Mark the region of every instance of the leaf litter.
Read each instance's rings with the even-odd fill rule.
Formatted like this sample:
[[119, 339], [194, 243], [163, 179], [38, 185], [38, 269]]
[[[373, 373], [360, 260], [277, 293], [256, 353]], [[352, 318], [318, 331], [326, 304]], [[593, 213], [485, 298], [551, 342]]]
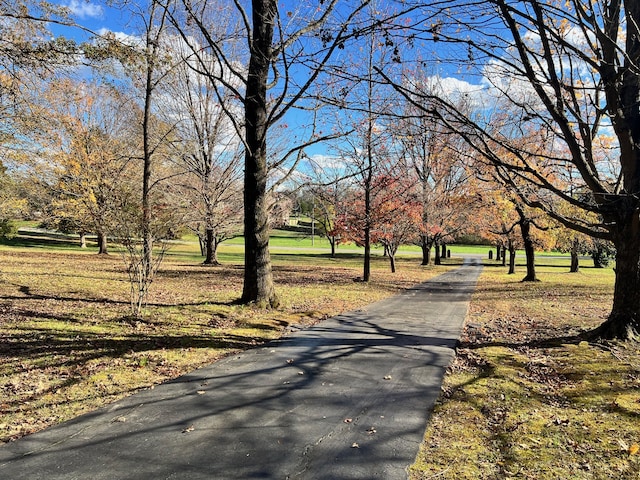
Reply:
[[640, 474], [640, 365], [640, 346], [634, 342], [590, 344], [581, 340], [579, 334], [598, 325], [606, 318], [611, 303], [613, 272], [591, 270], [576, 276], [558, 272], [557, 268], [542, 269], [542, 281], [534, 285], [520, 282], [499, 272], [485, 270], [469, 308], [466, 325], [455, 360], [449, 368], [416, 463], [411, 468], [411, 480], [435, 478], [452, 479], [486, 479], [509, 478], [548, 480], [562, 478], [581, 479], [638, 479]]
[[167, 256], [154, 282], [143, 317], [134, 321], [130, 318], [126, 270], [119, 255], [99, 256], [94, 253], [55, 253], [43, 250], [14, 250], [0, 249], [0, 353], [0, 445], [100, 407], [144, 388], [149, 388], [226, 356], [284, 335], [293, 328], [302, 328], [344, 311], [357, 309], [441, 273], [443, 269], [418, 267], [412, 260], [404, 262], [395, 276], [389, 273], [385, 259], [374, 265], [374, 280], [368, 284], [352, 282], [360, 267], [314, 266], [318, 258], [299, 256], [295, 263], [274, 262], [274, 273], [283, 305], [279, 310], [265, 311], [234, 304], [242, 288], [242, 269], [232, 264], [213, 269]]

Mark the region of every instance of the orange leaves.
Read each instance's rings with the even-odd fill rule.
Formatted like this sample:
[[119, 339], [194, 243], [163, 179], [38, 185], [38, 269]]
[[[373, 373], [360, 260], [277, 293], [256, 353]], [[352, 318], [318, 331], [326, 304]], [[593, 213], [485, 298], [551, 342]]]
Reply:
[[634, 456], [639, 454], [640, 452], [640, 445], [637, 443], [633, 443], [632, 445], [628, 445], [624, 440], [620, 439], [617, 439], [618, 443], [623, 451], [629, 455], [627, 456]]

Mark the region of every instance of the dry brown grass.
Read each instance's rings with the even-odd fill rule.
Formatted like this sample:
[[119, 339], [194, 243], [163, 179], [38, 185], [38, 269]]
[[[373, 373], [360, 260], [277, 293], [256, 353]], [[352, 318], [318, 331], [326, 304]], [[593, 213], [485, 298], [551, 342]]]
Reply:
[[1, 247], [0, 252], [0, 443], [12, 440], [99, 407], [131, 393], [177, 376], [239, 350], [246, 349], [282, 335], [291, 325], [308, 325], [339, 312], [359, 308], [444, 271], [440, 269], [419, 267], [419, 260], [401, 261], [399, 273], [392, 276], [383, 260], [376, 262], [373, 281], [368, 284], [353, 281], [360, 273], [359, 260], [346, 258], [342, 261], [314, 258], [276, 256], [274, 272], [283, 308], [267, 311], [234, 304], [242, 288], [242, 268], [231, 264], [213, 268], [199, 265], [200, 258], [174, 249], [166, 259], [152, 286], [142, 321], [129, 318], [129, 285], [123, 260], [117, 253], [106, 257], [77, 251], [55, 252], [46, 249]]

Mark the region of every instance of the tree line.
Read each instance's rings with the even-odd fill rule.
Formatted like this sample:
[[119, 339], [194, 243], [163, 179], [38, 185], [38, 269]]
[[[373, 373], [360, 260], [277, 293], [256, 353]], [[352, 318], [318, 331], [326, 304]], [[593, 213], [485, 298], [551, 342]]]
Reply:
[[218, 244], [242, 232], [245, 240], [245, 274], [241, 302], [276, 308], [279, 302], [271, 271], [269, 251], [270, 212], [284, 191], [304, 188], [314, 204], [308, 212], [321, 224], [333, 248], [339, 241], [353, 241], [364, 247], [363, 281], [370, 279], [370, 245], [383, 244], [392, 266], [398, 246], [411, 242], [421, 246], [425, 265], [433, 249], [464, 233], [491, 239], [502, 259], [521, 245], [527, 254], [527, 280], [536, 280], [533, 253], [536, 247], [553, 245], [571, 253], [575, 271], [580, 253], [591, 252], [599, 260], [615, 254], [616, 278], [612, 315], [593, 335], [608, 338], [637, 338], [640, 307], [640, 145], [638, 5], [615, 0], [554, 2], [493, 0], [471, 4], [450, 0], [438, 2], [329, 0], [316, 5], [259, 0], [224, 2], [208, 0], [154, 0], [109, 4], [129, 16], [128, 32], [92, 31], [73, 8], [25, 0], [0, 4], [3, 47], [0, 51], [3, 125], [3, 228], [10, 229], [10, 219], [38, 211], [46, 223], [61, 230], [96, 234], [104, 254], [109, 236], [123, 241], [129, 253], [128, 265], [139, 306], [162, 256], [161, 241], [187, 227], [199, 235], [206, 264], [215, 264]]

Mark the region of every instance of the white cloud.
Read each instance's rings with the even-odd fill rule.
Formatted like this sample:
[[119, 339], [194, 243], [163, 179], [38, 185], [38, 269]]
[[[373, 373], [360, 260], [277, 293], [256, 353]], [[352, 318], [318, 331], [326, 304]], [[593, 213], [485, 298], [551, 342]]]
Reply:
[[110, 37], [114, 38], [122, 43], [122, 44], [127, 45], [134, 47], [140, 47], [144, 45], [142, 39], [138, 36], [128, 34], [121, 32], [115, 32], [105, 28], [103, 28], [98, 31], [98, 35], [105, 37]]
[[321, 171], [331, 170], [334, 171], [341, 171], [346, 169], [347, 163], [344, 158], [338, 156], [334, 156], [322, 154], [315, 154], [308, 158], [310, 163], [315, 168]]
[[104, 11], [102, 6], [88, 1], [75, 0], [71, 0], [67, 6], [71, 13], [77, 17], [82, 19], [89, 18], [102, 18]]
[[485, 108], [490, 96], [487, 95], [490, 88], [485, 79], [480, 83], [475, 84], [470, 82], [453, 77], [444, 77], [437, 75], [428, 77], [421, 82], [420, 89], [424, 92], [445, 99], [455, 105], [466, 105], [467, 108], [480, 109]]

